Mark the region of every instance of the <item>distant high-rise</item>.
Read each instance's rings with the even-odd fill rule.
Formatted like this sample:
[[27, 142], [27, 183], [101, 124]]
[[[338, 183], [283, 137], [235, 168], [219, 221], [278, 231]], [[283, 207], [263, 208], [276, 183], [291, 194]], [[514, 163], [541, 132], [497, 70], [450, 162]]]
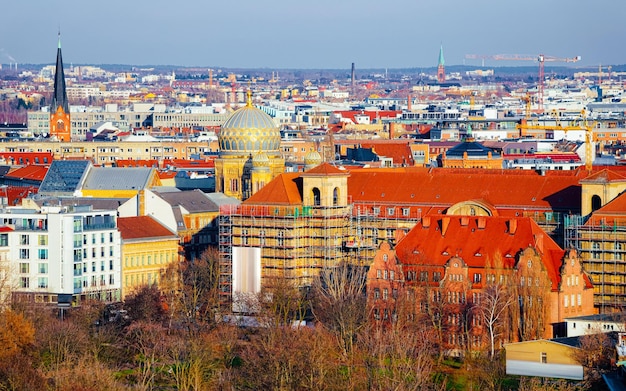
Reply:
[[438, 64], [437, 75], [437, 79], [439, 83], [444, 83], [445, 81], [445, 71], [444, 62], [445, 64], [443, 52], [443, 47], [441, 46], [440, 48]]
[[71, 127], [69, 103], [68, 101], [64, 74], [61, 47], [60, 35], [59, 33], [54, 85], [54, 89], [50, 109], [50, 136], [60, 141], [71, 141]]

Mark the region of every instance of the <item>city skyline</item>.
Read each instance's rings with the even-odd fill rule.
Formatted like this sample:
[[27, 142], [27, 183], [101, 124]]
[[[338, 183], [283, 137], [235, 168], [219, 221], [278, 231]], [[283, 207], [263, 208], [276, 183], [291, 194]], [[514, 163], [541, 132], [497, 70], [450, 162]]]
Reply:
[[[335, 2], [320, 0], [313, 5], [276, 0], [270, 5], [246, 0], [239, 2], [235, 8], [230, 4], [189, 0], [175, 5], [167, 1], [136, 2], [108, 1], [105, 6], [71, 0], [66, 2], [36, 0], [28, 2], [14, 2], [5, 7], [5, 17], [0, 28], [0, 63], [48, 64], [53, 62], [58, 29], [60, 30], [65, 62], [77, 64], [127, 64], [289, 69], [342, 69], [354, 62], [359, 69], [436, 67], [440, 46], [443, 46], [446, 65], [481, 65], [481, 60], [465, 60], [465, 54], [491, 55], [503, 53], [568, 57], [581, 56], [580, 66], [626, 64], [626, 55], [617, 50], [626, 34], [626, 26], [619, 20], [626, 10], [626, 4], [601, 0], [592, 9], [580, 1], [543, 3], [537, 0], [526, 1], [523, 8], [492, 0], [469, 4], [458, 0], [422, 3], [401, 0], [388, 3], [370, 1], [354, 2]], [[487, 60], [485, 66], [500, 66], [508, 63]], [[599, 21], [587, 17], [597, 10]], [[508, 65], [531, 65], [531, 63], [516, 62]]]

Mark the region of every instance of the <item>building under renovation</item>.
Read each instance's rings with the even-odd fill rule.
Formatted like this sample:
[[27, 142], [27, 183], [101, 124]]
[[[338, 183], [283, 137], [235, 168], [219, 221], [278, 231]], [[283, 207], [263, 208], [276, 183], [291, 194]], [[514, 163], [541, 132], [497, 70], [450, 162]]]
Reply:
[[323, 268], [336, 266], [342, 262], [369, 265], [380, 243], [387, 241], [393, 245], [426, 215], [509, 216], [530, 217], [558, 242], [563, 238], [563, 216], [572, 211], [580, 213], [580, 182], [587, 174], [580, 171], [541, 173], [514, 170], [397, 168], [393, 169], [341, 169], [326, 163], [302, 172], [281, 174], [240, 205], [223, 207], [220, 211], [220, 231], [221, 289], [225, 300], [236, 299], [238, 294], [258, 293], [262, 287], [270, 286], [274, 277], [283, 277], [293, 281], [296, 286], [308, 287]]

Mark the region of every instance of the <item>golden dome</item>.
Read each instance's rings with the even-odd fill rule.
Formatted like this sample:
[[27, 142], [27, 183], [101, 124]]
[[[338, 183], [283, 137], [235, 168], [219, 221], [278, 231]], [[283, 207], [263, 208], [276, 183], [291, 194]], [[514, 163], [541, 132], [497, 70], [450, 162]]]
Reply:
[[312, 150], [306, 154], [304, 158], [304, 162], [306, 166], [316, 166], [322, 163], [322, 158], [320, 154], [316, 151]]
[[226, 121], [222, 126], [218, 138], [220, 153], [247, 156], [260, 152], [265, 152], [272, 156], [280, 155], [280, 132], [278, 128], [271, 117], [260, 109], [253, 107], [250, 92], [248, 92], [248, 98], [246, 106], [235, 111]]
[[252, 163], [253, 167], [269, 167], [270, 165], [270, 160], [267, 154], [263, 152], [258, 152], [252, 159]]

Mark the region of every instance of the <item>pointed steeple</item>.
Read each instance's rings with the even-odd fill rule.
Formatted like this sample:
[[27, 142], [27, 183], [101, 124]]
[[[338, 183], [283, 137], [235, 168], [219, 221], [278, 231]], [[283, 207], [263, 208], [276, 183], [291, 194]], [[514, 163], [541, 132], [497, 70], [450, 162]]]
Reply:
[[443, 51], [443, 47], [441, 44], [439, 55], [438, 65], [440, 66], [444, 66], [445, 64], [444, 56]]
[[444, 83], [445, 81], [445, 68], [444, 64], [445, 64], [443, 53], [443, 47], [441, 44], [439, 55], [439, 59], [437, 73], [437, 79], [439, 83]]
[[52, 98], [50, 112], [55, 113], [60, 105], [65, 113], [70, 114], [69, 105], [67, 95], [63, 65], [61, 47], [60, 33], [59, 31], [58, 40], [58, 47], [57, 52], [55, 76], [54, 83], [54, 90]]

